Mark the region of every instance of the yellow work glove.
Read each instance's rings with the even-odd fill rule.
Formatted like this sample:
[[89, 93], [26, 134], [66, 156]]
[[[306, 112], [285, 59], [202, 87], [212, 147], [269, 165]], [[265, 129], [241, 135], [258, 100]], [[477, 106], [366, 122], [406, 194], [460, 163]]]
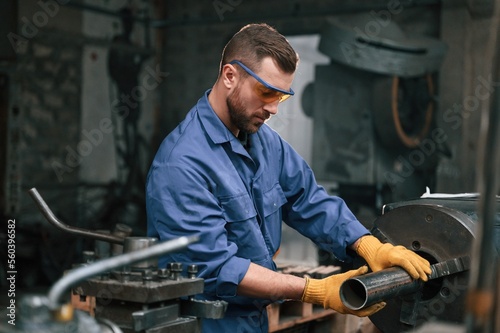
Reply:
[[303, 302], [321, 305], [325, 308], [329, 308], [343, 314], [352, 314], [360, 317], [369, 316], [382, 309], [387, 304], [384, 302], [380, 302], [363, 309], [357, 310], [352, 310], [344, 306], [340, 298], [340, 287], [345, 280], [360, 275], [365, 274], [368, 270], [368, 266], [362, 266], [356, 270], [352, 270], [345, 273], [333, 275], [323, 279], [313, 279], [306, 276], [306, 285], [302, 297]]
[[425, 259], [414, 252], [407, 249], [403, 246], [394, 246], [388, 243], [383, 244], [375, 237], [371, 235], [362, 237], [356, 250], [357, 254], [364, 258], [373, 272], [394, 266], [399, 266], [406, 270], [412, 278], [416, 279], [420, 278], [424, 281], [428, 281], [428, 276], [431, 272], [430, 263]]

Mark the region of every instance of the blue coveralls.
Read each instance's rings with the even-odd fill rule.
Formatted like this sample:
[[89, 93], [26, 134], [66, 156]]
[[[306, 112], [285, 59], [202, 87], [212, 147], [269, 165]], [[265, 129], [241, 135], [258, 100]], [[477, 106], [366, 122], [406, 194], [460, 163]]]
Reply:
[[164, 256], [159, 261], [160, 267], [172, 262], [198, 265], [200, 278], [205, 279], [205, 291], [198, 298], [213, 300], [221, 299], [229, 303], [225, 318], [218, 320], [203, 320], [202, 332], [267, 332], [267, 315], [265, 307], [272, 301], [236, 296], [237, 286], [247, 272], [250, 262], [275, 270], [276, 266], [272, 259], [281, 243], [282, 220], [322, 248], [333, 253], [341, 260], [348, 259], [346, 247], [368, 232], [355, 217], [340, 198], [328, 195], [324, 189], [316, 183], [312, 170], [294, 149], [265, 123], [256, 133], [248, 136], [250, 144], [248, 152], [242, 144], [225, 126], [212, 109], [208, 101], [209, 89], [177, 127], [166, 138], [161, 145], [149, 171], [146, 189], [146, 204], [148, 219], [148, 236], [165, 240], [197, 234], [202, 238], [199, 242], [192, 244], [184, 251]]

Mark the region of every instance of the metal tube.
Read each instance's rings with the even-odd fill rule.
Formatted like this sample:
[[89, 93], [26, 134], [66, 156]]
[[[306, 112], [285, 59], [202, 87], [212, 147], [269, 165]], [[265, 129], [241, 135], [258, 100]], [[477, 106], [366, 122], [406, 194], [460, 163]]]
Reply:
[[498, 170], [500, 166], [500, 155], [498, 147], [500, 140], [500, 91], [496, 86], [500, 80], [500, 34], [499, 30], [500, 0], [495, 0], [495, 18], [492, 22], [490, 48], [486, 50], [493, 52], [492, 78], [491, 86], [487, 88], [493, 91], [490, 97], [490, 108], [482, 110], [480, 138], [481, 146], [477, 167], [479, 171], [478, 185], [480, 196], [478, 204], [478, 217], [479, 222], [477, 226], [476, 237], [473, 249], [474, 266], [472, 271], [468, 293], [467, 312], [467, 332], [493, 332], [495, 299], [495, 283], [497, 271], [498, 260], [494, 245], [494, 233], [498, 186], [499, 182], [498, 175]]
[[123, 244], [125, 239], [114, 235], [95, 232], [80, 228], [70, 226], [64, 223], [58, 219], [48, 206], [37, 190], [36, 188], [31, 188], [28, 192], [37, 205], [40, 210], [47, 220], [49, 222], [57, 228], [62, 230], [76, 235], [94, 239], [99, 240], [105, 241], [117, 244]]
[[50, 290], [48, 295], [49, 307], [55, 311], [59, 306], [59, 299], [64, 292], [72, 286], [86, 279], [108, 271], [154, 257], [179, 250], [194, 242], [199, 241], [199, 236], [191, 236], [189, 237], [182, 237], [168, 241], [166, 241], [154, 246], [133, 252], [101, 260], [87, 266], [83, 266], [70, 271], [62, 278], [56, 282]]
[[340, 292], [340, 296], [343, 303], [346, 307], [352, 310], [358, 310], [379, 302], [385, 300], [417, 291], [423, 284], [421, 280], [414, 280], [404, 269], [397, 267], [393, 267], [378, 272], [370, 273], [352, 278], [347, 280], [341, 285]]
[[[415, 280], [403, 269], [399, 267], [392, 267], [381, 271], [358, 276], [347, 280], [340, 286], [340, 296], [341, 300], [346, 307], [352, 310], [358, 310], [379, 302], [402, 295], [410, 294], [419, 290], [425, 283], [421, 280]], [[431, 265], [431, 273], [428, 277], [430, 280], [469, 270], [470, 266], [470, 256], [463, 256], [439, 262]]]

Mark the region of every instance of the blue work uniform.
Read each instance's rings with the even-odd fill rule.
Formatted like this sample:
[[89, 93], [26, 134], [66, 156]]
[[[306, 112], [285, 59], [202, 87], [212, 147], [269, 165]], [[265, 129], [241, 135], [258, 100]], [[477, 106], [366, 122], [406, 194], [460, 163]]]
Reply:
[[224, 319], [202, 321], [202, 332], [267, 332], [267, 315], [265, 307], [274, 300], [248, 298], [237, 295], [237, 288], [252, 262], [272, 270], [277, 270], [272, 258], [280, 246], [283, 221], [322, 248], [332, 253], [341, 260], [348, 260], [347, 247], [368, 232], [350, 211], [342, 199], [327, 194], [323, 187], [317, 185], [312, 170], [296, 151], [273, 130], [264, 123], [256, 133], [248, 135], [246, 148], [227, 128], [218, 117], [208, 102], [209, 89], [177, 127], [164, 140], [158, 150], [148, 174], [146, 190], [146, 203], [148, 222], [148, 236], [168, 240], [182, 236], [199, 235], [201, 239], [181, 252], [166, 255], [159, 260], [160, 267], [172, 262], [198, 265], [199, 277], [205, 279], [204, 293], [197, 298], [212, 300], [224, 300], [230, 303]]

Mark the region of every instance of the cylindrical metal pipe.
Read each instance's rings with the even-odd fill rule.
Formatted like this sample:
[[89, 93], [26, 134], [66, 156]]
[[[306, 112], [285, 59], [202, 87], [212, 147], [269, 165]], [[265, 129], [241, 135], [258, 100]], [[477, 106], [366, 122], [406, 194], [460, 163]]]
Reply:
[[[151, 247], [158, 243], [158, 239], [150, 237], [127, 237], [124, 242], [123, 251], [125, 253], [130, 253], [147, 248]], [[151, 259], [135, 263], [129, 267], [133, 271], [140, 271], [148, 269], [158, 268], [158, 262], [157, 258], [151, 258]]]
[[48, 206], [37, 190], [36, 188], [31, 188], [28, 192], [39, 208], [42, 213], [49, 222], [56, 227], [64, 231], [81, 236], [104, 241], [117, 244], [123, 244], [125, 238], [114, 236], [114, 235], [95, 232], [89, 231], [85, 229], [70, 226], [64, 223], [58, 219]]
[[[132, 228], [124, 224], [120, 223], [116, 224], [111, 234], [117, 237], [123, 238], [124, 240], [131, 235], [132, 231]], [[122, 244], [114, 243], [111, 247], [111, 254], [114, 256], [119, 255], [123, 253], [123, 246]]]
[[399, 267], [393, 267], [378, 272], [370, 273], [352, 278], [347, 280], [341, 285], [340, 292], [341, 300], [346, 307], [352, 310], [358, 310], [379, 302], [385, 300], [417, 291], [422, 285], [422, 281], [412, 279], [410, 275], [403, 269]]
[[490, 43], [486, 49], [486, 53], [493, 52], [493, 63], [491, 73], [492, 79], [487, 87], [493, 93], [487, 95], [490, 99], [489, 109], [483, 108], [481, 116], [480, 145], [477, 168], [478, 172], [478, 185], [480, 196], [478, 203], [478, 223], [476, 233], [476, 237], [473, 249], [474, 266], [471, 271], [466, 307], [467, 317], [466, 323], [467, 327], [467, 333], [473, 333], [492, 332], [494, 323], [494, 309], [498, 304], [494, 305], [495, 295], [495, 284], [498, 261], [498, 255], [495, 250], [495, 226], [497, 198], [499, 180], [498, 175], [498, 170], [500, 166], [500, 153], [498, 147], [500, 140], [500, 90], [495, 87], [500, 80], [500, 19], [500, 0], [496, 0], [494, 14], [496, 19], [491, 20]]
[[[340, 288], [340, 296], [341, 300], [347, 308], [354, 310], [358, 310], [376, 303], [399, 296], [409, 294], [417, 291], [423, 286], [424, 282], [419, 279], [415, 280], [401, 267], [396, 266], [387, 269], [351, 278], [345, 281]], [[431, 265], [431, 273], [428, 277], [429, 280], [465, 271], [470, 268], [470, 260], [469, 256], [463, 256], [439, 262]]]

